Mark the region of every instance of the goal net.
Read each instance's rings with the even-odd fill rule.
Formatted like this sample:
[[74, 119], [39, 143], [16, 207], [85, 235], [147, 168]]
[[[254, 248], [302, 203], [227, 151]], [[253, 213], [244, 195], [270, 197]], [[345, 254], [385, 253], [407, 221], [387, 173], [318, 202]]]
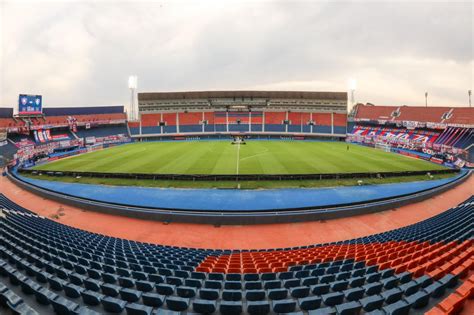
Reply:
[[233, 139], [232, 144], [245, 144], [245, 140], [243, 136], [233, 136]]
[[383, 143], [375, 143], [375, 148], [378, 149], [382, 150], [386, 152], [391, 152], [391, 146], [389, 144]]

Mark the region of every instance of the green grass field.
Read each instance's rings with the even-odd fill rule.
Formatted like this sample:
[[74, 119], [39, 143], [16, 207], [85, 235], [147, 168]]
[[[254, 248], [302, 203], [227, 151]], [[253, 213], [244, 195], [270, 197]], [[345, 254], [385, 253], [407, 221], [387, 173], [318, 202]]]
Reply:
[[125, 173], [182, 174], [294, 174], [327, 173], [378, 172], [395, 171], [427, 171], [444, 169], [444, 167], [420, 160], [357, 145], [349, 145], [348, 151], [346, 143], [330, 142], [278, 141], [247, 141], [247, 145], [231, 145], [229, 141], [198, 141], [194, 142], [149, 142], [124, 145], [73, 157], [35, 167], [34, 170], [55, 171], [83, 171]]

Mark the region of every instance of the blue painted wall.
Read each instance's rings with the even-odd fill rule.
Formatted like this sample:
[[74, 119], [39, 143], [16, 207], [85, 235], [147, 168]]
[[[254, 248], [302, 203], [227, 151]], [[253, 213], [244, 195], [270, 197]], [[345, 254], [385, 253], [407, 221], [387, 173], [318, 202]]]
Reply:
[[13, 108], [0, 108], [0, 118], [12, 118], [13, 114]]
[[77, 115], [100, 114], [124, 113], [124, 106], [97, 106], [95, 107], [77, 107], [55, 108], [44, 108], [43, 113], [47, 116], [56, 116]]

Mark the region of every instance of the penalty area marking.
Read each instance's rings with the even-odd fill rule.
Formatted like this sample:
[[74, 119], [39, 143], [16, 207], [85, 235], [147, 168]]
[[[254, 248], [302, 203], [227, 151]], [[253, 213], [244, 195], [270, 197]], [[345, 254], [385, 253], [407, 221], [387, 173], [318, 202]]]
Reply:
[[248, 159], [253, 158], [258, 156], [267, 154], [269, 151], [269, 149], [265, 149], [265, 150], [259, 153], [258, 153], [251, 155], [245, 157], [239, 160], [242, 161]]

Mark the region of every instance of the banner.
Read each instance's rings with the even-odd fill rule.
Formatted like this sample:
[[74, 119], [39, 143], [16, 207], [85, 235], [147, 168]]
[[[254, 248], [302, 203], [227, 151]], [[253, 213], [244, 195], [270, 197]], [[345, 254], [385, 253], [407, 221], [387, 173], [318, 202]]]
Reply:
[[34, 133], [34, 137], [36, 142], [40, 142], [38, 136], [38, 131], [35, 130]]
[[429, 160], [432, 162], [439, 164], [443, 164], [444, 161], [441, 159], [434, 157], [433, 157]]
[[7, 133], [5, 132], [0, 132], [0, 146], [4, 146], [8, 144], [7, 137]]
[[68, 135], [66, 134], [60, 134], [56, 135], [52, 135], [51, 138], [52, 140], [57, 141], [62, 140], [66, 140], [70, 139]]
[[92, 136], [88, 137], [85, 138], [85, 143], [88, 144], [95, 144], [96, 142], [96, 137]]
[[45, 142], [44, 137], [43, 139], [43, 134], [41, 130], [39, 130], [37, 132], [36, 131], [37, 137], [40, 143], [41, 141], [41, 143]]

